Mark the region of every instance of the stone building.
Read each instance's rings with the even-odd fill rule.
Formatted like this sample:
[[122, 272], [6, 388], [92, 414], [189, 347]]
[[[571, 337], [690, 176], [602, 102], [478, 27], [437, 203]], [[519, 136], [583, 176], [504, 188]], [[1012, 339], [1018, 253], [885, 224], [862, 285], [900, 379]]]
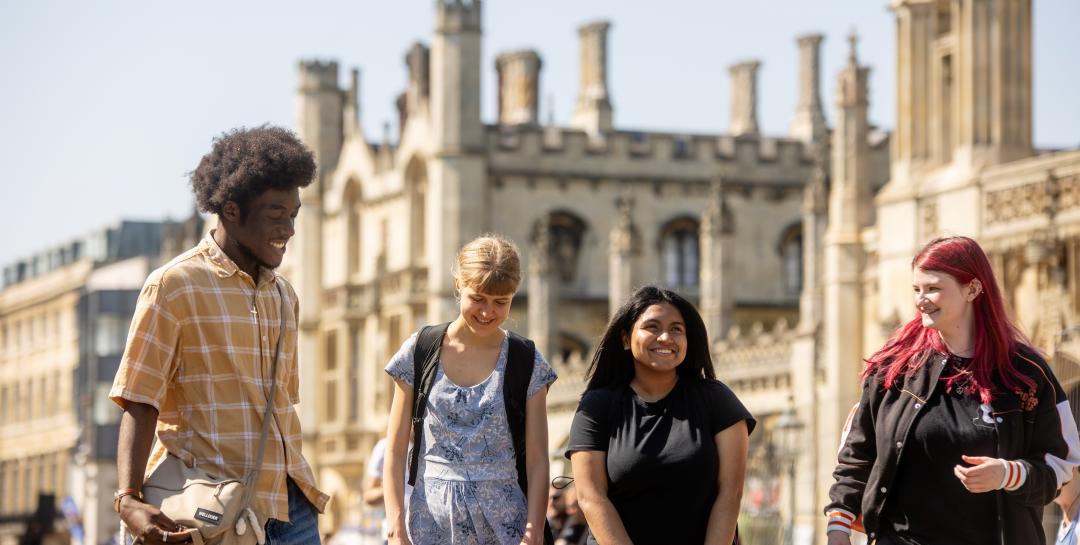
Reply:
[[497, 56], [498, 114], [493, 123], [481, 121], [481, 1], [438, 0], [431, 45], [416, 43], [404, 56], [409, 74], [398, 102], [401, 134], [376, 141], [361, 132], [357, 68], [342, 87], [337, 62], [300, 62], [295, 110], [298, 133], [317, 152], [319, 179], [302, 193], [304, 211], [283, 269], [301, 295], [302, 409], [305, 447], [322, 486], [336, 496], [324, 524], [328, 531], [358, 515], [363, 465], [374, 442], [384, 433], [392, 388], [382, 369], [406, 336], [423, 324], [451, 319], [456, 312], [450, 268], [458, 247], [481, 232], [496, 231], [518, 242], [528, 271], [507, 326], [530, 336], [557, 367], [561, 377], [549, 394], [550, 447], [554, 472], [563, 471], [560, 460], [589, 355], [613, 308], [637, 285], [656, 282], [680, 291], [700, 306], [714, 343], [718, 371], [763, 422], [752, 443], [747, 509], [794, 531], [795, 543], [822, 542], [822, 510], [842, 423], [859, 392], [860, 361], [911, 315], [909, 260], [923, 243], [940, 233], [975, 235], [990, 252], [1017, 317], [1065, 375], [1075, 363], [1080, 295], [1080, 151], [1036, 151], [1031, 142], [1031, 0], [895, 0], [898, 102], [894, 132], [877, 131], [867, 120], [869, 69], [858, 61], [854, 37], [838, 82], [831, 128], [825, 120], [820, 89], [819, 34], [797, 38], [799, 96], [788, 135], [765, 135], [757, 124], [756, 60], [729, 66], [732, 88], [731, 125], [709, 135], [620, 130], [615, 118], [616, 91], [607, 85], [608, 22], [580, 26], [580, 88], [569, 127], [539, 122], [539, 82], [545, 65], [536, 51], [512, 51]]
[[49, 528], [45, 543], [70, 543], [81, 535], [82, 542], [96, 545], [108, 541], [119, 530], [119, 520], [112, 509], [112, 495], [116, 488], [116, 450], [120, 411], [106, 396], [122, 355], [135, 302], [148, 273], [161, 263], [161, 254], [193, 245], [202, 228], [197, 216], [186, 223], [124, 221], [4, 267], [0, 295], [0, 545], [14, 544], [32, 518], [43, 518]]

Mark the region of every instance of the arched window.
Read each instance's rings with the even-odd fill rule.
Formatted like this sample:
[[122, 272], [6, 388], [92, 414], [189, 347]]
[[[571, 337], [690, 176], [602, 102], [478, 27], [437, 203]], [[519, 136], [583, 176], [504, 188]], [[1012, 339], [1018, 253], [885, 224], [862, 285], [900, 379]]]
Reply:
[[405, 173], [405, 179], [409, 197], [410, 221], [410, 238], [413, 255], [423, 261], [426, 251], [426, 208], [427, 176], [425, 163], [420, 158], [415, 158], [410, 161]]
[[780, 254], [783, 276], [783, 286], [785, 294], [789, 296], [798, 296], [802, 288], [803, 278], [803, 266], [802, 227], [801, 223], [796, 223], [789, 226], [782, 232], [778, 249]]
[[361, 238], [360, 234], [361, 226], [361, 192], [360, 183], [354, 179], [350, 179], [345, 190], [344, 203], [346, 218], [346, 263], [348, 277], [352, 278], [359, 274], [361, 258]]
[[670, 221], [662, 230], [661, 234], [660, 251], [662, 262], [662, 273], [665, 284], [671, 288], [696, 288], [699, 284], [700, 261], [699, 256], [699, 223], [694, 219], [687, 216]]
[[568, 211], [555, 211], [550, 214], [549, 221], [553, 262], [558, 276], [562, 282], [567, 284], [573, 282], [576, 276], [577, 265], [585, 232], [587, 228], [585, 221], [575, 214]]

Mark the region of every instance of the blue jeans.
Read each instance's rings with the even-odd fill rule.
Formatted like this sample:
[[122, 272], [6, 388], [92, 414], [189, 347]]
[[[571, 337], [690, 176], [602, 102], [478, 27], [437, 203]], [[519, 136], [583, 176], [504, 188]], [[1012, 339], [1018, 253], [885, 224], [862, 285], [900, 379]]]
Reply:
[[274, 519], [267, 520], [266, 531], [267, 545], [302, 545], [321, 544], [317, 518], [317, 511], [290, 477], [288, 480], [288, 495], [289, 523]]

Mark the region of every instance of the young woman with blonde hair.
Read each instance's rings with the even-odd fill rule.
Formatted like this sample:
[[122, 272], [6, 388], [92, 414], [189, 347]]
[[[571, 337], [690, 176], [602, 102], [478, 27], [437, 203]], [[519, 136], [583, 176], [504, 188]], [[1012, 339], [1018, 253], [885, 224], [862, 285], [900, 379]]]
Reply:
[[[384, 480], [390, 544], [436, 545], [453, 544], [537, 545], [545, 541], [544, 525], [548, 487], [546, 389], [557, 377], [545, 359], [528, 340], [502, 329], [521, 279], [520, 259], [514, 244], [496, 235], [484, 235], [466, 244], [459, 253], [453, 271], [461, 312], [451, 323], [425, 327], [407, 339], [385, 369], [396, 383], [388, 427], [388, 450]], [[406, 481], [415, 484], [405, 509], [404, 489]], [[409, 449], [410, 436], [413, 440], [411, 459]]]

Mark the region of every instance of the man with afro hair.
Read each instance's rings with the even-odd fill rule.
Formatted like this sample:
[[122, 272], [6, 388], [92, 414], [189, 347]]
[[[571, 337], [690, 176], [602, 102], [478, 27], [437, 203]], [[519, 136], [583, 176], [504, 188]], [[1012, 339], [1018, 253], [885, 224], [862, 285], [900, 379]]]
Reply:
[[[142, 500], [143, 476], [165, 463], [193, 466], [217, 477], [243, 478], [256, 468], [265, 408], [274, 383], [273, 414], [250, 506], [259, 523], [249, 533], [276, 545], [320, 543], [316, 512], [322, 512], [328, 499], [316, 486], [313, 472], [301, 454], [301, 428], [294, 405], [299, 402], [299, 374], [296, 356], [298, 303], [293, 287], [274, 271], [284, 257], [301, 206], [299, 191], [313, 181], [316, 166], [311, 151], [288, 129], [264, 125], [250, 129], [236, 129], [219, 136], [190, 177], [199, 209], [217, 215], [218, 225], [197, 245], [150, 274], [142, 290], [110, 398], [124, 409], [120, 427], [117, 461], [118, 487], [113, 504], [129, 533], [146, 544], [191, 542], [194, 530], [182, 526]], [[277, 374], [270, 376], [277, 357]]]

